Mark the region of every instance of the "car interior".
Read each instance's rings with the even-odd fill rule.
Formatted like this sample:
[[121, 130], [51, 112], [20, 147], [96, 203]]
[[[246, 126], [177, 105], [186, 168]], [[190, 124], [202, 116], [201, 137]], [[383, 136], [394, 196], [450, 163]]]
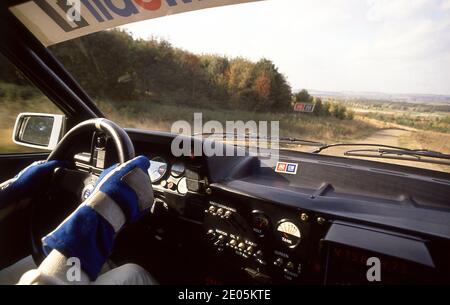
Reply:
[[[233, 156], [173, 155], [172, 144], [177, 135], [167, 132], [121, 127], [103, 114], [77, 82], [58, 61], [7, 8], [22, 1], [3, 1], [0, 5], [0, 52], [13, 64], [62, 111], [63, 115], [22, 114], [17, 118], [14, 136], [18, 143], [48, 147], [48, 152], [0, 154], [0, 181], [6, 181], [35, 160], [65, 160], [69, 166], [54, 171], [51, 185], [36, 198], [0, 208], [0, 269], [6, 269], [30, 255], [33, 262], [24, 263], [11, 278], [17, 280], [23, 270], [39, 263], [45, 258], [40, 239], [58, 225], [89, 195], [103, 170], [116, 163], [123, 163], [139, 155], [147, 156], [151, 161], [149, 171], [155, 199], [150, 212], [137, 222], [124, 228], [117, 237], [109, 264], [114, 267], [131, 261], [143, 267], [161, 284], [272, 284], [293, 285], [312, 284], [325, 285], [378, 284], [367, 280], [368, 260], [373, 257], [380, 261], [384, 284], [449, 284], [450, 277], [450, 173], [360, 159], [280, 149], [276, 151], [267, 148], [268, 154], [252, 154], [247, 147], [225, 143], [222, 150], [241, 151]], [[210, 140], [202, 137], [186, 136], [182, 145], [203, 145]], [[51, 132], [39, 138], [40, 131], [33, 130], [33, 124], [45, 124]], [[268, 162], [268, 155], [279, 159], [276, 166]], [[278, 170], [280, 165], [293, 166], [291, 174], [286, 169]]]

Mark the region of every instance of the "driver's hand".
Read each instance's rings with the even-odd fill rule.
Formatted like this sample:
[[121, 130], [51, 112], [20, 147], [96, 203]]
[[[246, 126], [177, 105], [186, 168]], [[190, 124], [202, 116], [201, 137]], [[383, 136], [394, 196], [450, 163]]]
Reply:
[[52, 250], [56, 250], [63, 254], [66, 258], [75, 257], [80, 260], [82, 270], [87, 273], [91, 280], [95, 280], [104, 264], [112, 251], [115, 235], [125, 224], [134, 222], [148, 210], [153, 202], [153, 192], [151, 182], [147, 171], [151, 162], [146, 157], [140, 156], [123, 164], [114, 166], [104, 171], [100, 177], [94, 190], [90, 196], [61, 224], [52, 232], [43, 239], [44, 252], [47, 256]]
[[15, 203], [26, 198], [32, 198], [40, 192], [38, 191], [45, 190], [50, 180], [53, 172], [56, 168], [64, 165], [63, 162], [57, 161], [37, 161], [28, 166], [20, 172], [14, 177], [0, 184], [0, 207]]

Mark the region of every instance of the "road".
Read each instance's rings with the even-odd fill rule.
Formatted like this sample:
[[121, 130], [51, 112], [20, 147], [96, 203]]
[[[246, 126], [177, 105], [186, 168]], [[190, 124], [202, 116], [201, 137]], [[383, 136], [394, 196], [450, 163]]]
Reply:
[[[376, 144], [382, 144], [392, 146], [397, 146], [411, 148], [420, 148], [420, 145], [410, 140], [407, 143], [408, 135], [413, 132], [417, 132], [413, 129], [400, 129], [392, 128], [390, 129], [383, 129], [376, 132], [370, 136], [362, 140], [356, 141], [353, 143]], [[441, 165], [419, 162], [399, 160], [375, 158], [370, 158], [356, 157], [359, 158], [369, 160], [382, 161], [388, 163], [417, 167], [441, 171], [449, 171], [450, 167]], [[323, 151], [323, 154], [341, 156], [343, 156], [345, 152], [351, 149], [374, 149], [374, 147], [370, 147], [360, 146], [352, 148], [353, 147], [344, 146], [346, 147], [334, 147]]]

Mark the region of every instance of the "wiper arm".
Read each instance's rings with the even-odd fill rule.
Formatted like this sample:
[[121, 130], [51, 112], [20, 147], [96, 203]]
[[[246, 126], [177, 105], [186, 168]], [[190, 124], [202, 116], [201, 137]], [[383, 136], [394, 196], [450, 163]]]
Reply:
[[294, 137], [281, 137], [277, 138], [273, 138], [281, 143], [286, 144], [300, 144], [312, 146], [317, 146], [322, 147], [327, 144], [321, 142], [308, 140], [296, 138]]
[[195, 133], [191, 136], [217, 136], [224, 140], [228, 139], [237, 140], [249, 140], [251, 139], [256, 140], [273, 141], [277, 141], [282, 144], [299, 144], [313, 146], [317, 146], [322, 147], [326, 145], [325, 143], [290, 137], [268, 137], [256, 135], [248, 134], [241, 135], [233, 133], [227, 133]]
[[362, 157], [377, 158], [383, 158], [399, 160], [411, 161], [429, 163], [445, 165], [450, 165], [450, 155], [435, 151], [419, 149], [392, 149], [390, 148], [386, 149], [380, 148], [378, 149], [359, 149], [346, 151], [343, 155], [350, 156]]
[[400, 147], [387, 145], [381, 144], [353, 143], [336, 143], [334, 144], [324, 145], [313, 151], [311, 152], [314, 153], [319, 153], [323, 151], [324, 150], [335, 147], [348, 146], [355, 146], [374, 147], [380, 147], [392, 149], [395, 149], [409, 151], [411, 150], [406, 148]]

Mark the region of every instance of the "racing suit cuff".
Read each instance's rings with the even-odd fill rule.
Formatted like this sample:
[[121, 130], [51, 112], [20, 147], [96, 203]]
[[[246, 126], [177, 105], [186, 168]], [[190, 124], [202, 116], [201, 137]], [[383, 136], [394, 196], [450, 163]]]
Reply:
[[17, 285], [57, 285], [74, 284], [85, 285], [90, 283], [89, 279], [86, 273], [72, 264], [63, 254], [56, 250], [52, 250], [51, 252], [38, 268], [29, 271], [24, 274], [19, 281]]

